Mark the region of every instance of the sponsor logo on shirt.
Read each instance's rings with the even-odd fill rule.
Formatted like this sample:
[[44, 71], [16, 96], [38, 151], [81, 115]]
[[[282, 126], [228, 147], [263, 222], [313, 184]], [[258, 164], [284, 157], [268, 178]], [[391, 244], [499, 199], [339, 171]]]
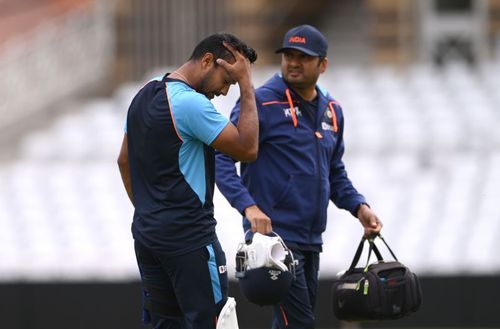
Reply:
[[[292, 114], [291, 115], [291, 110], [290, 108], [287, 108], [283, 109], [283, 110], [286, 117], [290, 117]], [[295, 113], [298, 116], [302, 116], [302, 114], [298, 107], [294, 107]]]
[[334, 129], [333, 125], [330, 123], [324, 122], [320, 123], [322, 124], [322, 129], [325, 130], [329, 130], [333, 131]]

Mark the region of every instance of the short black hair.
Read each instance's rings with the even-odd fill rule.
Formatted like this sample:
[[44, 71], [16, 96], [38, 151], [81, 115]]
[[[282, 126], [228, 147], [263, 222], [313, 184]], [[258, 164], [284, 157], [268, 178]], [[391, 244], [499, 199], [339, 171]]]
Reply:
[[257, 54], [255, 50], [233, 35], [228, 33], [217, 33], [207, 37], [201, 41], [199, 43], [195, 48], [189, 60], [197, 60], [202, 58], [207, 53], [212, 53], [214, 56], [214, 60], [220, 58], [227, 60], [233, 58], [232, 53], [223, 45], [223, 41], [230, 45], [253, 63], [257, 60]]

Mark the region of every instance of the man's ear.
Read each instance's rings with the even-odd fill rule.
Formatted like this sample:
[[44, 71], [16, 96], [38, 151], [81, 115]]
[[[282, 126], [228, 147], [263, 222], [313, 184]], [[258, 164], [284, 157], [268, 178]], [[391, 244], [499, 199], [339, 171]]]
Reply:
[[214, 56], [212, 53], [206, 52], [201, 59], [202, 70], [203, 69], [207, 69], [212, 68], [210, 67], [214, 65]]
[[319, 65], [320, 65], [320, 72], [323, 73], [325, 72], [328, 66], [328, 58], [325, 57], [321, 62]]

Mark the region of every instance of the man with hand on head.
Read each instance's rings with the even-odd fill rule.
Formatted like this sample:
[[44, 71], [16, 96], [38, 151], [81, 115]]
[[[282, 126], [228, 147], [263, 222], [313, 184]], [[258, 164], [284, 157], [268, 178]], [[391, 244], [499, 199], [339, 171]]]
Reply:
[[[144, 321], [156, 329], [171, 328], [215, 329], [221, 313], [234, 311], [234, 304], [226, 308], [228, 284], [225, 255], [216, 235], [213, 202], [214, 180], [214, 148], [242, 162], [255, 161], [258, 149], [258, 123], [254, 90], [251, 78], [251, 65], [257, 58], [255, 51], [233, 35], [221, 33], [208, 36], [197, 45], [188, 61], [171, 73], [149, 82], [137, 93], [128, 110], [126, 130], [118, 160], [119, 168], [125, 188], [135, 209], [132, 226], [136, 257], [143, 285]], [[240, 121], [235, 125], [217, 111], [209, 100], [215, 96], [226, 95], [231, 85], [239, 84], [241, 99]]]
[[[318, 78], [327, 68], [327, 40], [317, 29], [309, 25], [302, 25], [291, 29], [285, 35], [282, 47], [276, 51], [281, 54], [281, 75], [276, 74], [255, 92], [259, 121], [259, 155], [256, 161], [251, 163], [241, 163], [241, 177], [237, 175], [234, 156], [216, 153], [216, 181], [219, 189], [233, 207], [244, 215], [243, 229], [266, 234], [272, 230], [281, 236], [297, 261], [296, 278], [285, 299], [274, 307], [273, 328], [302, 329], [314, 328], [314, 314], [319, 268], [319, 254], [322, 250], [322, 234], [326, 228], [327, 208], [330, 200], [339, 208], [347, 210], [360, 221], [366, 236], [371, 236], [381, 231], [382, 223], [368, 205], [364, 197], [355, 189], [348, 176], [343, 163], [344, 145], [343, 139], [344, 119], [341, 106], [328, 92], [317, 85]], [[231, 120], [234, 124], [242, 119], [242, 99], [231, 112]]]

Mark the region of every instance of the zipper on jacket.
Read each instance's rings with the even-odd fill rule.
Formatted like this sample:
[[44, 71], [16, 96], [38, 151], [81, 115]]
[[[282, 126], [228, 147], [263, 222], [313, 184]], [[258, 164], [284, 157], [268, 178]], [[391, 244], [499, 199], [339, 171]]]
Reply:
[[[320, 131], [321, 124], [324, 113], [324, 111], [320, 111], [319, 103], [320, 104], [319, 94], [316, 107], [316, 116], [314, 124], [315, 135], [316, 137], [315, 141], [316, 145], [316, 172], [317, 188], [318, 186], [317, 193], [318, 197], [322, 196], [321, 195], [321, 187], [322, 181], [321, 177], [322, 173], [321, 168], [321, 155], [320, 157], [321, 148], [320, 141], [323, 137]], [[321, 210], [318, 202], [317, 205], [315, 218], [315, 222], [312, 223], [311, 229], [318, 223]]]
[[[318, 124], [318, 120], [320, 123], [324, 114], [322, 110], [320, 114], [319, 102], [319, 98], [316, 107], [316, 116], [313, 123], [313, 128], [315, 136], [316, 150], [316, 173], [317, 195], [320, 196], [321, 194], [321, 189], [320, 150], [321, 152], [320, 139], [324, 138], [319, 130], [320, 124]], [[296, 115], [295, 108], [291, 94], [290, 89], [288, 88], [284, 91], [289, 105], [294, 128], [297, 128], [298, 124], [298, 120]], [[332, 117], [332, 123], [335, 123], [333, 128], [336, 133], [337, 129], [336, 118], [335, 112], [332, 105], [330, 105], [333, 101], [329, 103], [330, 110], [333, 110]], [[314, 217], [316, 221], [311, 222], [310, 233], [317, 222], [319, 216], [320, 210], [318, 205], [316, 209], [316, 213]]]
[[286, 96], [290, 107], [290, 110], [294, 128], [297, 128], [298, 122], [297, 117], [295, 112], [295, 108], [293, 102], [290, 92], [291, 91], [287, 88], [285, 91]]

